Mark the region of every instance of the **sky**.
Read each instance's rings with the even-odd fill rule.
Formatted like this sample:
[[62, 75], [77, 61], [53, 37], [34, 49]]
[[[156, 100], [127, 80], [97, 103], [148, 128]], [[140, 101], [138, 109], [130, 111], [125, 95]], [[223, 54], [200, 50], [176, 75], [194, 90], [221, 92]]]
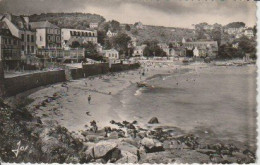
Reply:
[[252, 0], [198, 0], [0, 0], [0, 13], [5, 13], [7, 12], [15, 14], [37, 14], [51, 12], [79, 12], [97, 14], [101, 15], [108, 20], [114, 19], [122, 23], [128, 23], [133, 24], [138, 21], [140, 21], [146, 25], [152, 25], [174, 27], [180, 27], [191, 28], [193, 24], [204, 22], [211, 24], [218, 23], [225, 25], [231, 22], [245, 22], [247, 26], [251, 27], [256, 24], [256, 3]]

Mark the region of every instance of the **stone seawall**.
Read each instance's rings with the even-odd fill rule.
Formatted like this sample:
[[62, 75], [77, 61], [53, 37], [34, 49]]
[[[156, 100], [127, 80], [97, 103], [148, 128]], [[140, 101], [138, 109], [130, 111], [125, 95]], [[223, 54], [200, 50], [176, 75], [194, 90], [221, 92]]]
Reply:
[[[4, 89], [5, 93], [4, 96], [12, 96], [25, 91], [42, 86], [54, 84], [60, 82], [64, 82], [68, 80], [68, 76], [72, 79], [78, 79], [82, 78], [101, 74], [105, 74], [109, 72], [115, 72], [133, 69], [136, 69], [141, 66], [138, 64], [112, 64], [110, 69], [108, 63], [100, 63], [102, 64], [97, 64], [85, 65], [84, 64], [82, 68], [75, 69], [71, 69], [67, 72], [65, 72], [65, 70], [36, 73], [20, 76], [18, 76], [10, 78], [5, 78], [4, 81]], [[4, 90], [0, 90], [0, 92], [2, 91]]]
[[63, 70], [59, 70], [61, 71], [52, 71], [46, 72], [36, 73], [20, 76], [18, 76], [10, 78], [5, 78], [4, 82], [5, 86], [5, 96], [12, 96], [19, 93], [35, 88], [46, 85], [54, 84], [55, 83], [62, 82], [66, 81], [65, 75], [65, 71]]
[[85, 65], [84, 64], [82, 68], [75, 69], [71, 69], [70, 72], [72, 79], [77, 79], [86, 77], [91, 76], [102, 74], [105, 74], [109, 72], [116, 72], [128, 70], [136, 69], [140, 67], [140, 64], [136, 63], [137, 64], [112, 64], [110, 69], [109, 67], [109, 64], [107, 63], [100, 63], [102, 64], [97, 64]]

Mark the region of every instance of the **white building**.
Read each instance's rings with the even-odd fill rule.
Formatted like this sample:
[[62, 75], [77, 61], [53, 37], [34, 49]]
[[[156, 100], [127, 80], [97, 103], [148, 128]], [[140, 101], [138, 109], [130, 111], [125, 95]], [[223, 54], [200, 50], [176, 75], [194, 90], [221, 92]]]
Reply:
[[231, 35], [231, 34], [235, 34], [242, 33], [243, 32], [245, 28], [244, 27], [240, 27], [238, 28], [228, 28], [224, 30], [226, 32]]
[[96, 46], [96, 49], [98, 53], [102, 53], [103, 51], [103, 47], [99, 42]]
[[176, 54], [176, 52], [173, 47], [172, 49], [171, 47], [170, 52], [170, 56], [175, 56]]
[[132, 56], [135, 56], [133, 57], [137, 56], [142, 57], [143, 56], [143, 52], [146, 46], [147, 45], [143, 45], [139, 46], [135, 46], [134, 49]]
[[195, 47], [193, 51], [193, 55], [196, 57], [200, 57], [200, 53], [197, 47]]
[[111, 32], [109, 29], [106, 34], [108, 37], [112, 37], [117, 35], [117, 33], [115, 32]]
[[248, 37], [249, 38], [250, 38], [254, 37], [254, 33], [253, 30], [249, 29], [246, 29], [244, 33], [244, 35]]
[[184, 37], [182, 40], [183, 45], [185, 42], [186, 44], [186, 41]]
[[119, 52], [117, 50], [113, 49], [108, 49], [110, 50], [103, 50], [103, 57], [105, 57], [111, 60], [114, 59], [115, 60], [119, 59]]
[[95, 29], [98, 28], [98, 23], [91, 22], [89, 25], [91, 29]]
[[40, 48], [61, 48], [61, 33], [60, 28], [55, 25], [50, 23], [51, 22], [46, 21], [42, 21], [40, 22], [31, 22], [30, 25], [32, 29], [36, 30], [36, 43], [39, 49]]
[[71, 29], [67, 29], [63, 28], [62, 30], [61, 28], [61, 40], [63, 48], [70, 45], [74, 42], [76, 41], [77, 42], [80, 44], [87, 43], [87, 42], [91, 42], [95, 44], [97, 44], [97, 31], [95, 30], [87, 30]]

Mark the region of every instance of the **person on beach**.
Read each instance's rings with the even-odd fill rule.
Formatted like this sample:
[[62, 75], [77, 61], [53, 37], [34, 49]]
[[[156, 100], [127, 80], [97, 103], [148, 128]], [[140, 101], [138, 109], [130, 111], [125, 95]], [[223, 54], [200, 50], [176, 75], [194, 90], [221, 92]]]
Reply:
[[91, 95], [89, 95], [88, 98], [88, 103], [90, 104], [91, 99]]

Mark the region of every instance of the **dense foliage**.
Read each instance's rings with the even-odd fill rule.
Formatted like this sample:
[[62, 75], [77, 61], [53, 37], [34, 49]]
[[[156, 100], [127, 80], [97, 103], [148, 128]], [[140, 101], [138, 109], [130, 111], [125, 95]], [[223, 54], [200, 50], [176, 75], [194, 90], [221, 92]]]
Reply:
[[161, 57], [165, 57], [166, 55], [166, 53], [157, 45], [158, 43], [158, 41], [154, 40], [150, 41], [146, 41], [143, 43], [147, 45], [144, 50], [143, 54], [145, 55], [143, 56], [150, 57], [157, 56]]

